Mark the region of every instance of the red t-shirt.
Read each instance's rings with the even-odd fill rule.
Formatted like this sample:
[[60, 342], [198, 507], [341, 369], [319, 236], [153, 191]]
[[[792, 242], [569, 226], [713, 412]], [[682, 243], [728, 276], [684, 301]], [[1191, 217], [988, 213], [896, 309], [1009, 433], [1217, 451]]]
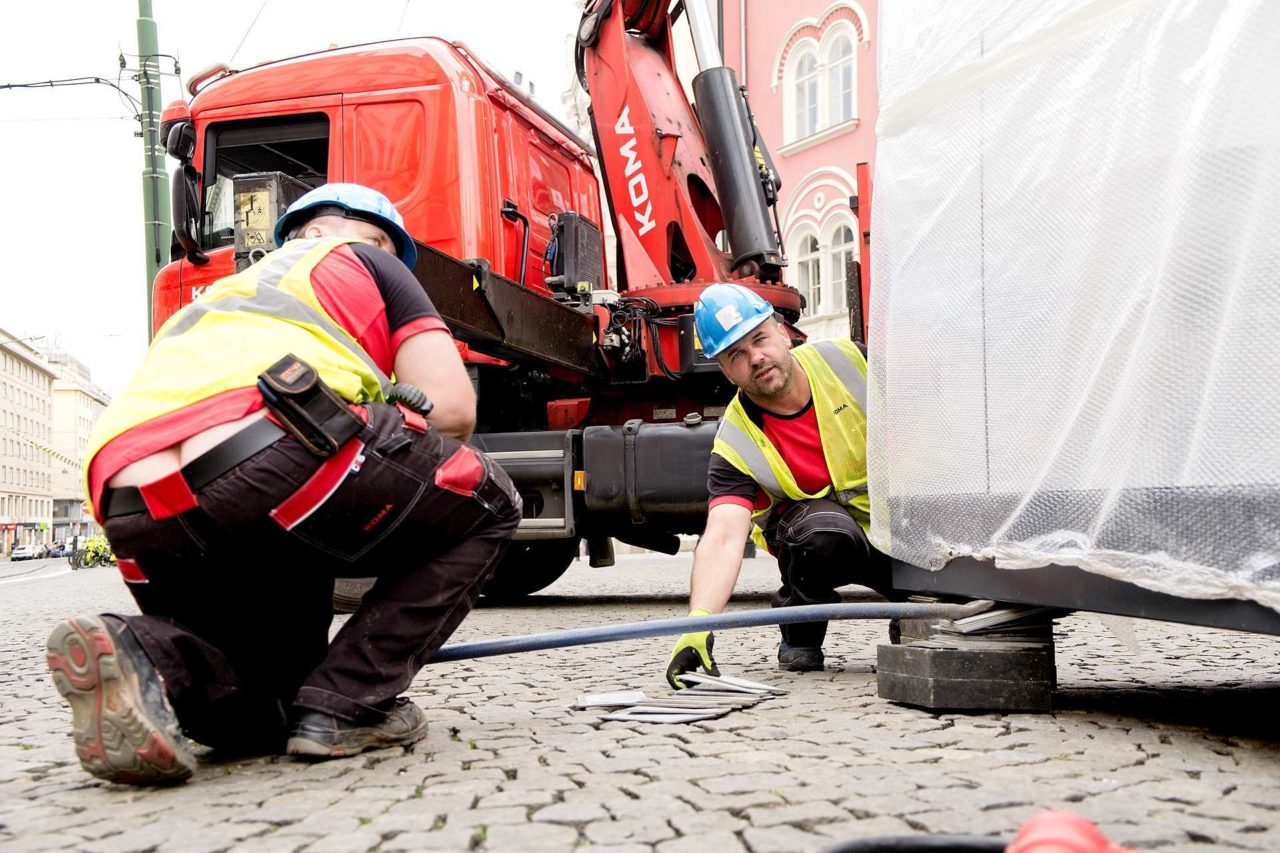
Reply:
[[[355, 339], [384, 374], [392, 374], [396, 351], [404, 340], [419, 332], [449, 330], [416, 277], [394, 256], [369, 244], [355, 243], [339, 246], [320, 261], [311, 273], [311, 282], [319, 302], [331, 318]], [[90, 495], [96, 508], [100, 503], [103, 487], [110, 478], [129, 464], [178, 443], [210, 427], [237, 420], [264, 406], [256, 386], [228, 391], [134, 427], [106, 444], [92, 459], [89, 474]]]
[[[791, 415], [780, 415], [761, 408], [744, 396], [740, 396], [745, 413], [763, 432], [777, 450], [796, 479], [798, 486], [807, 493], [813, 494], [831, 485], [831, 477], [824, 454], [816, 414], [812, 400], [800, 411]], [[769, 504], [767, 495], [752, 478], [739, 471], [720, 455], [712, 454], [708, 472], [708, 490], [711, 508], [720, 503], [734, 503], [750, 509], [763, 509]]]

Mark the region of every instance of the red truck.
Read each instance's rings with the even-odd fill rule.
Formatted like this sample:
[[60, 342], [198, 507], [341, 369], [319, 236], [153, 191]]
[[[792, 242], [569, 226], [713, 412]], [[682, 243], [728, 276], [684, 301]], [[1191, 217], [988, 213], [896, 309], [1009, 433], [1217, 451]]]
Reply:
[[[326, 181], [356, 181], [383, 191], [396, 204], [420, 250], [414, 273], [453, 330], [478, 391], [478, 429], [473, 440], [508, 470], [523, 494], [526, 515], [486, 594], [512, 596], [539, 590], [563, 574], [585, 538], [593, 566], [612, 563], [611, 538], [674, 554], [680, 533], [700, 532], [706, 512], [705, 474], [715, 425], [733, 391], [713, 362], [700, 354], [691, 307], [706, 283], [731, 280], [755, 288], [791, 323], [801, 313], [802, 296], [779, 281], [785, 261], [773, 208], [779, 181], [732, 70], [722, 65], [706, 9], [692, 1], [670, 14], [663, 0], [596, 0], [583, 13], [577, 40], [577, 74], [590, 95], [594, 144], [584, 141], [457, 42], [418, 38], [349, 47], [275, 61], [239, 71], [217, 66], [189, 83], [190, 100], [169, 105], [161, 121], [166, 150], [182, 164], [173, 188], [173, 261], [155, 278], [153, 298], [155, 328], [215, 280], [269, 252], [275, 219], [301, 193]], [[697, 109], [686, 98], [675, 68], [671, 15], [687, 14], [701, 71], [692, 81]], [[608, 279], [601, 228], [608, 214], [618, 239], [617, 282]]]

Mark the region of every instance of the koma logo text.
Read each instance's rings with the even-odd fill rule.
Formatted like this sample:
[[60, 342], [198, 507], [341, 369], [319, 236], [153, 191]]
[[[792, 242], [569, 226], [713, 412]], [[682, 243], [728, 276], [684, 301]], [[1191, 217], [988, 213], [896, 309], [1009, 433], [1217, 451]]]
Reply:
[[633, 208], [633, 216], [639, 225], [638, 236], [643, 236], [655, 226], [652, 216], [652, 204], [650, 200], [646, 177], [641, 169], [641, 162], [636, 149], [637, 143], [635, 132], [629, 120], [629, 106], [625, 106], [621, 112], [615, 125], [615, 135], [631, 137], [619, 147], [619, 152], [626, 160], [624, 175], [629, 178], [628, 192]]

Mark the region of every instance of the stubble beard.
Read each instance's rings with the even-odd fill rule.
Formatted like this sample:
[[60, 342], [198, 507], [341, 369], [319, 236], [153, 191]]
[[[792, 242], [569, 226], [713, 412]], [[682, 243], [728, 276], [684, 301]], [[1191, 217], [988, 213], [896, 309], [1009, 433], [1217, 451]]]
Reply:
[[762, 380], [758, 381], [754, 378], [761, 370], [754, 371], [751, 379], [744, 383], [743, 389], [751, 396], [766, 399], [771, 399], [781, 395], [788, 387], [791, 376], [791, 368], [789, 355], [782, 362], [769, 362], [763, 368], [775, 368]]

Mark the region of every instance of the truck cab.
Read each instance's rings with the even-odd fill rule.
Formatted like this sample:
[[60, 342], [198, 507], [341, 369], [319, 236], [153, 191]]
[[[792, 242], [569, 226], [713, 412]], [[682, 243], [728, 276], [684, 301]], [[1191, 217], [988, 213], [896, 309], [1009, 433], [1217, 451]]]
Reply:
[[[175, 235], [171, 263], [159, 273], [153, 287], [153, 330], [217, 279], [234, 271], [237, 240], [244, 251], [272, 250], [269, 231], [255, 226], [255, 217], [267, 215], [272, 225], [278, 212], [258, 210], [252, 193], [237, 198], [233, 178], [249, 174], [282, 173], [296, 192], [284, 192], [271, 201], [283, 207], [304, 190], [333, 181], [359, 182], [384, 192], [400, 211], [413, 238], [454, 258], [483, 258], [500, 274], [536, 291], [549, 292], [544, 259], [557, 217], [571, 211], [598, 229], [603, 214], [589, 146], [460, 45], [435, 38], [417, 38], [327, 51], [268, 63], [241, 72], [220, 68], [192, 81], [192, 101], [172, 104], [163, 117], [162, 136], [182, 167], [174, 186]], [[599, 271], [598, 288], [606, 288], [602, 241], [595, 248]]]

